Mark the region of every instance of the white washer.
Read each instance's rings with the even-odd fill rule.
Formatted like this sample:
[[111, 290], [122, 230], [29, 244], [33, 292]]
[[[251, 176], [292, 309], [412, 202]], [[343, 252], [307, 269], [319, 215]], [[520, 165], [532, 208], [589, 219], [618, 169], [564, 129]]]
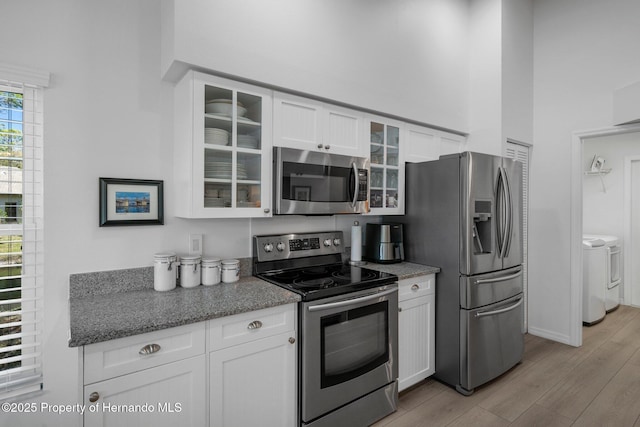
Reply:
[[596, 239], [604, 241], [607, 248], [606, 280], [605, 289], [606, 294], [605, 303], [605, 308], [607, 313], [612, 311], [618, 308], [622, 293], [622, 247], [617, 236], [607, 235], [584, 234], [583, 240], [592, 239]]
[[583, 240], [583, 298], [582, 319], [584, 324], [589, 326], [600, 322], [606, 315], [605, 303], [606, 293], [606, 284], [607, 274], [606, 269], [607, 247], [603, 240], [590, 238]]

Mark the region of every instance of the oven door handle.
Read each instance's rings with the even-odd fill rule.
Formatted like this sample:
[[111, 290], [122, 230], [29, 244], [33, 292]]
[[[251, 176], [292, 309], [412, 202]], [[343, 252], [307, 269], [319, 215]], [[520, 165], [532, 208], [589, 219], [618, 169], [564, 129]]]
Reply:
[[367, 301], [372, 300], [397, 292], [397, 288], [393, 288], [382, 292], [371, 294], [362, 297], [351, 299], [318, 305], [308, 307], [308, 311], [312, 312], [316, 311], [325, 310], [329, 309], [342, 307]]

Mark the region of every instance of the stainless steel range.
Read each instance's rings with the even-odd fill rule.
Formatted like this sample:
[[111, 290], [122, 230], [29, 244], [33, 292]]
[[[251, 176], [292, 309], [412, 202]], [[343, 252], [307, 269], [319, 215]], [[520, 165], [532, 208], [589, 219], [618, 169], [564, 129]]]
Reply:
[[302, 300], [299, 306], [299, 382], [298, 393], [300, 426], [367, 426], [396, 410], [398, 401], [397, 382], [398, 373], [397, 358], [397, 310], [398, 306], [397, 279], [394, 275], [342, 263], [342, 231], [313, 233], [253, 236], [253, 275], [299, 294]]

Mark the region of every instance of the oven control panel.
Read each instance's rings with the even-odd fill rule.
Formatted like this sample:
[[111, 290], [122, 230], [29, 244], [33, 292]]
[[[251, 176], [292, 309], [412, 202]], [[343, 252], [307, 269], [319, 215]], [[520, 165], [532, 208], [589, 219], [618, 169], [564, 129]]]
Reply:
[[297, 234], [269, 235], [254, 236], [253, 241], [253, 254], [254, 260], [258, 262], [284, 260], [288, 259], [340, 254], [344, 251], [342, 244], [343, 233], [340, 231], [333, 231], [329, 232], [324, 232]]

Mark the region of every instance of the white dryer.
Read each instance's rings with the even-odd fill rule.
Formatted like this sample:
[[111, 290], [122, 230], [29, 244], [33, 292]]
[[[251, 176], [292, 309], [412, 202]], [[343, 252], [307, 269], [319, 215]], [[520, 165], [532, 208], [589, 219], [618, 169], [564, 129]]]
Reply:
[[583, 239], [583, 296], [582, 319], [584, 324], [589, 326], [597, 323], [604, 319], [606, 312], [605, 306], [606, 290], [606, 280], [607, 276], [606, 269], [607, 248], [604, 240], [594, 239]]
[[622, 248], [618, 236], [590, 234], [584, 234], [583, 241], [596, 239], [604, 241], [607, 252], [606, 262], [605, 307], [607, 313], [612, 311], [618, 308], [622, 293]]

